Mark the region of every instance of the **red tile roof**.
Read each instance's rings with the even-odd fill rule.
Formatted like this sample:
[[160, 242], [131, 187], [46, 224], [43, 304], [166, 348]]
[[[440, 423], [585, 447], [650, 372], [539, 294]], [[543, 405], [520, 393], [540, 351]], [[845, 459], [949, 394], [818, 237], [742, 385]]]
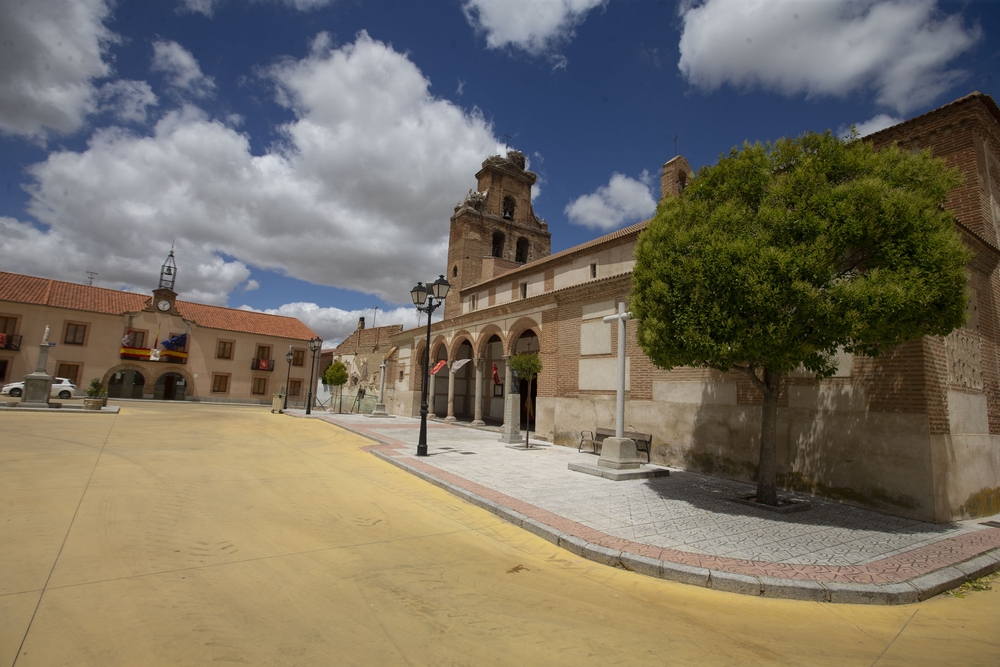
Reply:
[[[0, 271], [0, 301], [6, 301], [65, 308], [105, 314], [116, 315], [143, 310], [148, 306], [151, 296]], [[198, 326], [222, 330], [303, 340], [313, 339], [317, 335], [308, 327], [296, 318], [176, 300], [176, 306], [182, 317], [195, 322]]]

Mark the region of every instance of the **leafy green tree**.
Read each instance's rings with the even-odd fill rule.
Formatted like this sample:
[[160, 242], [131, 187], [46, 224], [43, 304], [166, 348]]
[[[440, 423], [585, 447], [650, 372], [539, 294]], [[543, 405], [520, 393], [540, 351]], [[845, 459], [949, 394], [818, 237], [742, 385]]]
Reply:
[[329, 364], [324, 371], [323, 376], [323, 383], [329, 385], [335, 386], [339, 388], [338, 407], [338, 413], [342, 408], [342, 386], [348, 381], [349, 377], [345, 364], [338, 360]]
[[513, 356], [508, 362], [513, 371], [517, 373], [518, 377], [525, 380], [528, 384], [527, 413], [528, 417], [526, 425], [526, 440], [525, 447], [530, 448], [529, 436], [530, 432], [530, 420], [532, 416], [531, 391], [531, 383], [542, 370], [542, 364], [537, 354], [533, 353], [521, 353]]
[[743, 371], [763, 396], [757, 502], [777, 505], [775, 449], [778, 397], [784, 376], [801, 366], [820, 379], [835, 373], [834, 355], [838, 347], [855, 354], [877, 356], [904, 342], [926, 335], [945, 335], [964, 322], [967, 297], [964, 270], [970, 256], [954, 228], [952, 214], [942, 208], [948, 194], [962, 179], [927, 151], [914, 155], [892, 146], [876, 152], [865, 141], [837, 139], [828, 132], [735, 148], [716, 165], [702, 168], [680, 197], [665, 200], [637, 242], [631, 309], [638, 322], [638, 343], [658, 367], [691, 366]]

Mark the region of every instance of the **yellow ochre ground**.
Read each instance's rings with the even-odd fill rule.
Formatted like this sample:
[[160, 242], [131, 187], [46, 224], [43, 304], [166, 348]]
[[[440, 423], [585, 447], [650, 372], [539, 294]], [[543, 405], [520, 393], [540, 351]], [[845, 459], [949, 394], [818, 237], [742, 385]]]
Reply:
[[271, 414], [266, 408], [138, 402], [124, 404], [119, 416], [0, 413], [0, 666], [280, 665], [999, 665], [1000, 593], [996, 589], [898, 607], [836, 605], [748, 597], [653, 579], [579, 558], [362, 451], [368, 441], [320, 421]]

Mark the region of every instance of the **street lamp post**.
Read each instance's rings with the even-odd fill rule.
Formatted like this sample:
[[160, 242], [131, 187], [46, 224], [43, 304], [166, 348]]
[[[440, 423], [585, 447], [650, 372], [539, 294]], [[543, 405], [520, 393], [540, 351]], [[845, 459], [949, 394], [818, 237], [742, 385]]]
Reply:
[[318, 337], [309, 340], [308, 344], [312, 354], [311, 360], [310, 381], [306, 410], [307, 415], [311, 415], [311, 408], [313, 399], [314, 379], [316, 364], [316, 354], [322, 344], [322, 340]]
[[285, 356], [286, 360], [288, 364], [288, 371], [286, 375], [285, 395], [283, 405], [283, 410], [287, 410], [288, 396], [288, 389], [290, 377], [290, 371], [291, 363], [293, 359], [293, 354], [292, 347], [290, 344], [289, 350]]
[[421, 420], [417, 450], [417, 456], [427, 456], [427, 422], [428, 408], [427, 397], [430, 378], [431, 315], [442, 304], [450, 289], [450, 285], [442, 274], [439, 279], [430, 285], [430, 294], [422, 282], [418, 282], [416, 286], [411, 290], [411, 297], [418, 310], [427, 314], [427, 325], [425, 355], [425, 375], [422, 389]]

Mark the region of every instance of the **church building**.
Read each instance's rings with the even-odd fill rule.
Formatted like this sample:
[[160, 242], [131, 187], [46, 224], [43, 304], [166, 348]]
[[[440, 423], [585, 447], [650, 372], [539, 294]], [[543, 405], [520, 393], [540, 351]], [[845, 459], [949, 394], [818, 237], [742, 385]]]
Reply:
[[[973, 93], [940, 108], [864, 138], [878, 148], [894, 143], [911, 150], [930, 149], [960, 171], [965, 181], [948, 198], [960, 234], [975, 256], [968, 266], [970, 299], [968, 324], [946, 337], [928, 337], [902, 345], [890, 355], [875, 359], [841, 353], [835, 377], [819, 381], [804, 375], [789, 377], [779, 400], [778, 455], [779, 486], [920, 520], [942, 522], [1000, 512], [1000, 364], [998, 359], [1000, 290], [1000, 110], [990, 96]], [[447, 362], [429, 382], [429, 410], [439, 418], [480, 423], [503, 420], [505, 396], [520, 388], [521, 426], [530, 415], [533, 431], [559, 445], [576, 447], [581, 431], [614, 426], [618, 329], [602, 320], [630, 297], [636, 240], [648, 223], [644, 221], [551, 255], [550, 233], [531, 208], [530, 189], [537, 175], [525, 170], [524, 155], [512, 150], [508, 155], [487, 157], [476, 176], [478, 183], [452, 214], [446, 278], [452, 285], [444, 306], [445, 320], [433, 325], [429, 363]], [[651, 462], [747, 481], [755, 478], [762, 398], [745, 375], [698, 368], [658, 369], [635, 343], [635, 322], [629, 322], [626, 335], [626, 429], [652, 434]], [[395, 414], [418, 415], [424, 378], [425, 330], [419, 327], [392, 335], [398, 361], [386, 407]], [[521, 351], [537, 351], [544, 366], [534, 390], [513, 386], [505, 361]], [[662, 166], [661, 197], [678, 196], [695, 173], [680, 155]]]

